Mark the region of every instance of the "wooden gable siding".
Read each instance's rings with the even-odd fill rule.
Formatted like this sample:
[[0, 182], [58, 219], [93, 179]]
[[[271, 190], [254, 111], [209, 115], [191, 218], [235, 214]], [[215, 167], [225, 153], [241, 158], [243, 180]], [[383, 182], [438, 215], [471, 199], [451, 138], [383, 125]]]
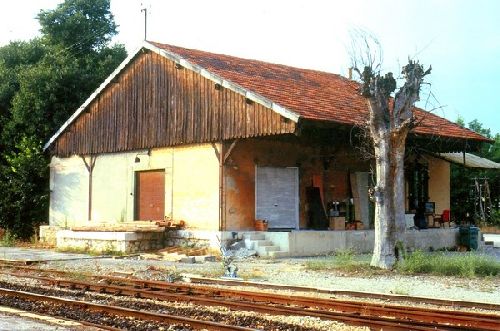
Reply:
[[295, 123], [284, 118], [269, 108], [254, 102], [247, 103], [245, 96], [225, 88], [216, 89], [214, 82], [193, 71], [183, 68], [178, 69], [172, 61], [151, 51], [141, 54], [107, 87], [90, 104], [87, 108], [55, 141], [52, 152], [59, 156], [67, 156], [75, 154], [93, 154], [186, 144], [208, 142], [230, 139], [290, 133], [295, 132]]

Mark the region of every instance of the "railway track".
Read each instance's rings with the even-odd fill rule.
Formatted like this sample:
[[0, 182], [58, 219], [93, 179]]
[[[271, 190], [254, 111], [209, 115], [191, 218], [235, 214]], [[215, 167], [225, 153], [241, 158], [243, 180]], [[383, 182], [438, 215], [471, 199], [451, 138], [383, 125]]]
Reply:
[[[62, 287], [119, 295], [123, 295], [169, 301], [184, 301], [209, 306], [224, 306], [237, 310], [246, 310], [278, 315], [314, 316], [322, 319], [340, 321], [348, 324], [369, 326], [374, 329], [399, 330], [498, 330], [500, 326], [500, 316], [496, 315], [400, 306], [317, 298], [231, 290], [198, 285], [174, 283], [115, 277], [96, 276], [101, 283], [86, 282], [43, 276], [4, 272], [12, 276], [21, 277], [28, 277]], [[36, 272], [42, 272], [50, 274], [51, 271], [37, 269]], [[64, 272], [56, 271], [57, 276], [64, 275]]]
[[[210, 321], [206, 321], [183, 317], [132, 309], [109, 305], [105, 305], [56, 297], [22, 291], [18, 291], [0, 288], [0, 293], [3, 301], [7, 296], [18, 300], [21, 299], [37, 303], [42, 302], [57, 305], [66, 308], [70, 307], [76, 310], [98, 313], [122, 317], [126, 319], [134, 318], [134, 319], [158, 322], [178, 325], [183, 326], [187, 325], [194, 329], [199, 329], [229, 331], [248, 331], [256, 329], [237, 326], [233, 326]], [[109, 330], [121, 330], [123, 329], [105, 325], [86, 322], [86, 325], [98, 326], [99, 328]]]
[[441, 307], [458, 308], [485, 309], [484, 310], [500, 311], [500, 305], [489, 303], [458, 300], [447, 300], [424, 297], [419, 297], [403, 295], [374, 293], [342, 290], [333, 290], [316, 288], [301, 286], [296, 286], [256, 282], [252, 282], [237, 280], [209, 278], [203, 277], [190, 277], [190, 283], [213, 285], [224, 285], [229, 287], [242, 286], [248, 286], [261, 289], [280, 290], [287, 290], [308, 293], [318, 293], [336, 296], [340, 296], [363, 299], [372, 299], [395, 302], [406, 302], [422, 304], [436, 305]]

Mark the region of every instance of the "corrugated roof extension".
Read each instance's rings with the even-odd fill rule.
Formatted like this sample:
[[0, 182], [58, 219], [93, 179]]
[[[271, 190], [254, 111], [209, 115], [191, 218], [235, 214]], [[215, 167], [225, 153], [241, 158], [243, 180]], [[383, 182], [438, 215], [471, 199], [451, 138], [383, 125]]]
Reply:
[[[144, 42], [143, 46], [129, 56], [101, 85], [63, 125], [43, 148], [48, 148], [80, 114], [90, 103], [136, 56], [143, 47], [168, 58], [185, 67], [196, 72], [209, 79], [245, 96], [250, 99], [272, 109], [281, 115], [295, 122], [302, 118], [307, 120], [332, 122], [350, 125], [358, 125], [366, 123], [368, 116], [368, 109], [366, 101], [358, 92], [359, 83], [338, 75], [314, 70], [303, 69], [282, 65], [189, 49], [153, 42]], [[416, 114], [421, 124], [412, 131], [416, 134], [431, 135], [480, 141], [491, 141], [476, 133], [429, 112], [416, 108]]]

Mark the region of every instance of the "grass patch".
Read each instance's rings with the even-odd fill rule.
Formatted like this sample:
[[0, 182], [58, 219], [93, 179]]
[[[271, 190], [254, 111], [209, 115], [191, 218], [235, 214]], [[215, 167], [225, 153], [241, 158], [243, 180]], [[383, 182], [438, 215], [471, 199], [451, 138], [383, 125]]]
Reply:
[[473, 252], [452, 254], [445, 252], [426, 253], [421, 251], [416, 251], [410, 254], [402, 261], [397, 264], [396, 270], [403, 273], [412, 274], [428, 274], [448, 276], [455, 276], [468, 278], [479, 277], [496, 276], [500, 274], [500, 262], [497, 262], [494, 258]]
[[317, 259], [313, 259], [306, 261], [305, 266], [306, 270], [317, 271], [328, 271], [339, 270], [343, 271], [356, 273], [363, 272], [369, 272], [373, 270], [370, 266], [370, 257], [366, 255], [357, 255], [351, 250], [342, 250], [335, 253], [324, 258]]

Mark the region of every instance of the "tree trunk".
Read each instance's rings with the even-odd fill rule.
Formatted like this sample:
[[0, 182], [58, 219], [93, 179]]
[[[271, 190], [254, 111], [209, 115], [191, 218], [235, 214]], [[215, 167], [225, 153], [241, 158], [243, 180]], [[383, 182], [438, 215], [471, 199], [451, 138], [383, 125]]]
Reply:
[[394, 195], [394, 207], [395, 219], [396, 237], [396, 241], [401, 241], [403, 240], [406, 227], [405, 212], [405, 181], [404, 166], [405, 150], [406, 132], [402, 132], [395, 137], [395, 142], [393, 139], [394, 156], [393, 154], [394, 170], [394, 185], [393, 189]]
[[396, 94], [391, 108], [390, 95], [396, 88], [396, 82], [391, 72], [385, 75], [374, 74], [372, 66], [366, 66], [363, 72], [358, 71], [364, 82], [359, 92], [367, 98], [369, 109], [369, 128], [374, 147], [377, 182], [374, 192], [375, 206], [375, 242], [371, 265], [379, 268], [390, 269], [394, 266], [397, 258], [401, 258], [404, 252], [399, 250], [403, 248], [402, 242], [406, 226], [405, 221], [405, 186], [404, 169], [405, 147], [407, 135], [413, 124], [413, 106], [419, 98], [420, 87], [424, 76], [430, 73], [430, 67], [426, 72], [418, 63], [410, 60], [408, 65], [404, 67], [402, 73], [405, 78], [405, 83]]
[[375, 161], [377, 177], [377, 183], [374, 194], [375, 204], [375, 244], [371, 264], [373, 266], [386, 269], [391, 269], [395, 262], [395, 246], [396, 242], [395, 221], [393, 210], [393, 206], [394, 202], [392, 196], [394, 185], [391, 168], [391, 141], [389, 132], [379, 132], [376, 140], [374, 140], [375, 150]]

